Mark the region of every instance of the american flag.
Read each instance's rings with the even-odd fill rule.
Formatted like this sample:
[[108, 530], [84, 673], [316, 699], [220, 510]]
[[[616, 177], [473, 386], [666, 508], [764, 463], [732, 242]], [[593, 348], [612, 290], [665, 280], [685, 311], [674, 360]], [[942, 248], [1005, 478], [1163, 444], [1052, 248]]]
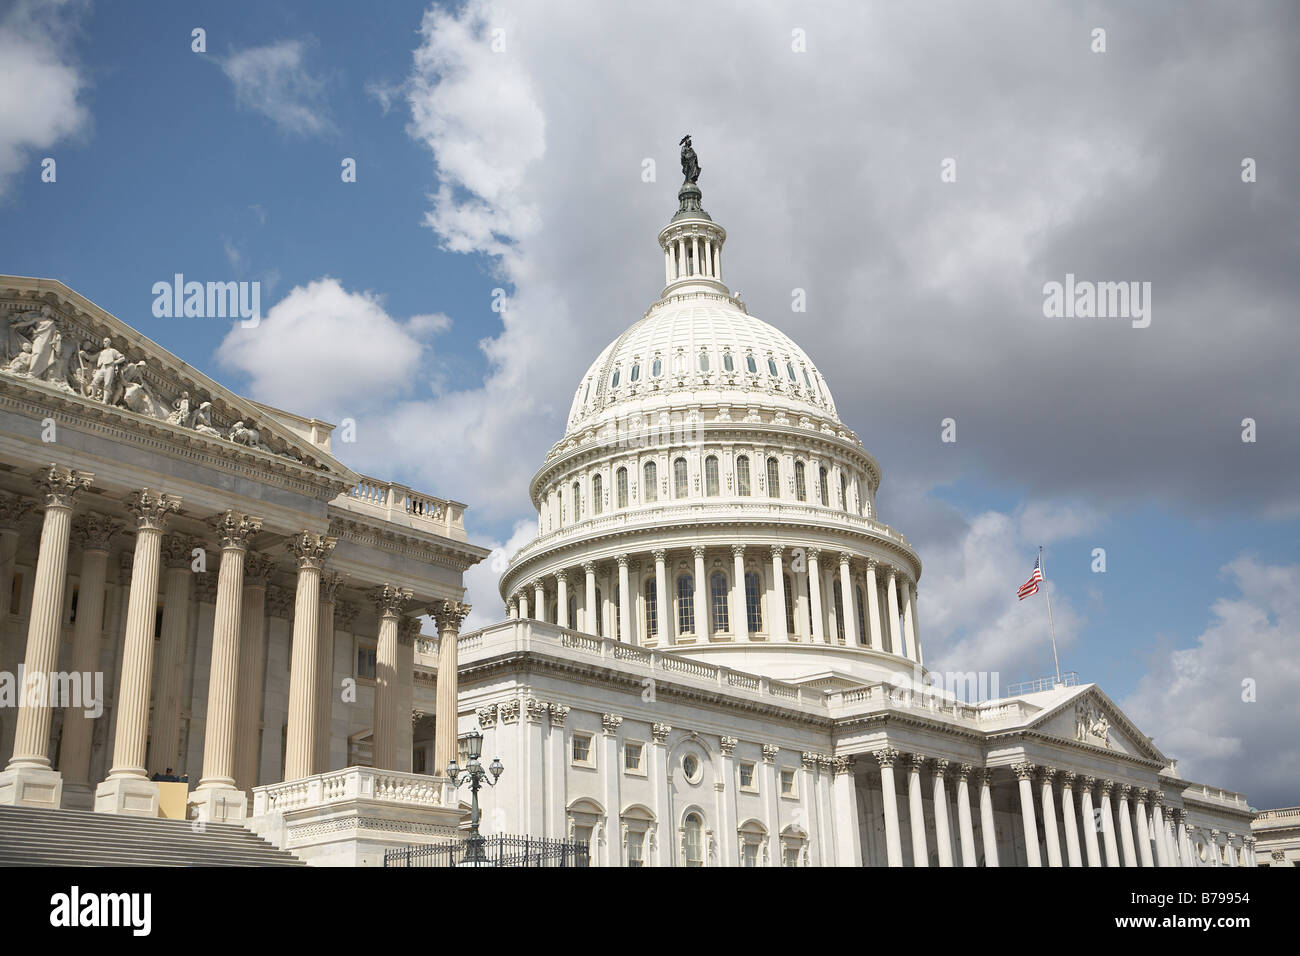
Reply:
[[1043, 579], [1040, 564], [1040, 558], [1036, 558], [1035, 565], [1033, 571], [1028, 581], [1018, 589], [1018, 598], [1022, 600], [1037, 593], [1039, 589], [1039, 584]]

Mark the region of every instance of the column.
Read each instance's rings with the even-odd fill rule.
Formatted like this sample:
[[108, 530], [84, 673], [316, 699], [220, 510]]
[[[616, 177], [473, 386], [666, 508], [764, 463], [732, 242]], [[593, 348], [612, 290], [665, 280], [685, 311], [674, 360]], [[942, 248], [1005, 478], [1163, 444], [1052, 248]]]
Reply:
[[321, 575], [319, 593], [319, 613], [317, 629], [317, 645], [318, 657], [316, 666], [315, 703], [315, 726], [313, 760], [313, 772], [317, 774], [327, 772], [330, 768], [330, 748], [332, 732], [334, 689], [335, 617], [337, 596], [344, 577], [336, 572], [326, 572]]
[[149, 742], [146, 769], [160, 773], [180, 769], [179, 737], [184, 679], [184, 668], [193, 575], [194, 550], [202, 547], [202, 542], [183, 535], [171, 535], [162, 540], [162, 558], [165, 565], [163, 607], [160, 638], [157, 645], [157, 661], [154, 669], [156, 690]]
[[1175, 839], [1178, 846], [1181, 865], [1185, 867], [1195, 866], [1196, 862], [1190, 840], [1190, 828], [1187, 824], [1186, 810], [1178, 807], [1175, 811]]
[[1134, 844], [1132, 828], [1132, 821], [1129, 807], [1128, 798], [1133, 788], [1129, 785], [1121, 785], [1117, 806], [1117, 811], [1120, 822], [1120, 832], [1125, 866], [1134, 867], [1138, 865]]
[[508, 619], [513, 620], [519, 620], [519, 606], [517, 597], [512, 597], [507, 604], [507, 609]]
[[909, 757], [909, 798], [911, 841], [914, 867], [928, 867], [928, 854], [925, 821], [924, 821], [921, 771], [927, 759], [923, 754], [911, 753]]
[[[630, 586], [629, 575], [629, 558], [627, 554], [619, 554], [617, 558], [619, 589], [618, 597], [619, 601], [618, 613], [619, 617], [619, 640], [626, 643], [635, 644], [635, 635], [632, 629], [632, 609], [634, 597]], [[696, 565], [702, 567], [702, 557]], [[700, 587], [697, 582], [697, 594]]]
[[0, 649], [3, 649], [3, 625], [8, 619], [11, 610], [10, 599], [21, 528], [35, 503], [32, 499], [18, 496], [0, 495]]
[[529, 600], [526, 588], [518, 592], [518, 599], [519, 615], [521, 619], [530, 619]]
[[674, 866], [675, 829], [672, 818], [671, 794], [669, 789], [667, 763], [668, 756], [667, 741], [672, 729], [670, 725], [662, 723], [651, 723], [652, 741], [650, 751], [649, 771], [652, 782], [654, 802], [653, 809], [655, 816], [655, 837], [652, 844], [656, 857], [654, 862], [660, 866]]
[[671, 250], [665, 247], [665, 284], [668, 285], [673, 281], [673, 264]]
[[1211, 849], [1210, 854], [1212, 866], [1223, 866], [1221, 855], [1219, 837], [1220, 830], [1215, 829], [1211, 829], [1209, 842]]
[[1194, 827], [1190, 824], [1184, 823], [1182, 829], [1180, 836], [1185, 853], [1185, 857], [1188, 866], [1199, 866], [1199, 862], [1194, 848], [1192, 842], [1192, 835], [1194, 831]]
[[888, 627], [892, 651], [896, 654], [905, 655], [907, 650], [903, 645], [899, 631], [899, 607], [897, 583], [897, 575], [895, 569], [891, 568], [888, 570], [887, 587]]
[[1040, 767], [1040, 775], [1041, 801], [1045, 840], [1049, 867], [1062, 867], [1062, 862], [1058, 829], [1056, 823], [1055, 807], [1052, 781], [1056, 772], [1054, 768]]
[[[286, 737], [285, 780], [298, 780], [314, 774], [317, 691], [317, 673], [320, 657], [319, 649], [320, 601], [321, 577], [323, 566], [335, 547], [336, 539], [304, 530], [289, 540], [287, 547], [297, 562], [297, 574], [290, 662], [289, 704]], [[396, 661], [396, 635], [394, 631], [389, 651], [389, 689], [391, 693], [392, 666]], [[385, 650], [381, 635], [377, 650], [377, 689], [383, 678], [381, 657]], [[395, 769], [395, 764], [376, 762], [376, 768]], [[393, 752], [395, 756], [395, 737], [391, 737]]]
[[785, 602], [782, 557], [783, 549], [779, 546], [772, 546], [771, 550], [773, 573], [773, 585], [771, 591], [773, 597], [772, 606], [769, 610], [769, 640], [776, 641], [787, 641]]
[[945, 785], [945, 778], [949, 765], [949, 760], [938, 759], [933, 774], [933, 791], [932, 795], [935, 823], [938, 858], [940, 867], [952, 868], [953, 864], [950, 814]]
[[1151, 795], [1151, 821], [1155, 846], [1156, 865], [1163, 867], [1169, 867], [1174, 865], [1169, 855], [1169, 848], [1167, 842], [1167, 829], [1164, 822], [1162, 804], [1163, 806], [1164, 794], [1160, 791], [1153, 791]]
[[1096, 782], [1095, 778], [1090, 775], [1081, 779], [1080, 800], [1083, 824], [1084, 841], [1089, 867], [1101, 867], [1102, 863], [1097, 838], [1097, 821], [1098, 815], [1094, 810], [1092, 792]]
[[883, 650], [879, 601], [879, 595], [876, 572], [879, 562], [874, 558], [868, 558], [866, 580], [870, 635], [870, 645], [873, 650], [879, 651]]
[[533, 582], [534, 596], [534, 619], [541, 621], [546, 622], [546, 605], [544, 585], [541, 579], [538, 579]]
[[705, 275], [712, 275], [712, 245], [711, 238], [707, 237], [704, 240], [703, 271]]
[[61, 805], [66, 808], [88, 810], [93, 807], [93, 791], [90, 785], [90, 766], [95, 715], [102, 717], [104, 706], [102, 691], [98, 700], [94, 699], [93, 674], [100, 672], [99, 656], [104, 610], [109, 541], [122, 528], [118, 522], [102, 515], [88, 514], [77, 517], [73, 526], [75, 546], [82, 556], [76, 619], [70, 666], [81, 687], [80, 700], [69, 700], [65, 706], [60, 752], [59, 769], [64, 779]]
[[[92, 475], [50, 465], [33, 479], [43, 498], [45, 510], [42, 527], [24, 662], [25, 681], [36, 674], [46, 677], [56, 671], [66, 579], [73, 504], [79, 492], [90, 486]], [[11, 759], [0, 777], [0, 804], [7, 804], [57, 808], [61, 803], [62, 775], [52, 769], [49, 751], [52, 710], [48, 693], [25, 688], [19, 695], [16, 731]]]
[[995, 822], [991, 787], [994, 771], [990, 768], [980, 769], [980, 799], [981, 831], [986, 867], [995, 867], [999, 866]]
[[[658, 549], [653, 552], [655, 562], [656, 620], [658, 647], [670, 646], [674, 644], [674, 636], [669, 620], [669, 594], [667, 584], [666, 553], [665, 549]], [[588, 592], [594, 604], [594, 572], [588, 572]]]
[[902, 584], [902, 604], [903, 624], [907, 645], [908, 656], [919, 663], [920, 659], [914, 624], [912, 592], [914, 585], [909, 579], [903, 579]]
[[190, 812], [202, 821], [219, 822], [243, 819], [247, 809], [247, 796], [235, 787], [235, 728], [238, 704], [237, 700], [244, 559], [251, 539], [261, 528], [261, 519], [228, 510], [212, 522], [221, 550], [214, 621], [201, 781], [189, 800]]
[[731, 614], [733, 619], [732, 632], [735, 640], [743, 642], [749, 639], [748, 629], [747, 606], [744, 578], [744, 545], [734, 544], [731, 547], [733, 558], [733, 568], [731, 592]]
[[[862, 867], [862, 856], [854, 768], [854, 758], [850, 756], [838, 756], [833, 758], [833, 813], [836, 838], [836, 862], [837, 866]], [[829, 862], [823, 859], [823, 866]]]
[[858, 644], [857, 631], [857, 620], [854, 607], [854, 588], [852, 582], [850, 566], [850, 555], [846, 552], [841, 552], [839, 556], [839, 563], [841, 590], [843, 598], [844, 633], [846, 646], [854, 647]]
[[963, 867], [974, 867], [978, 865], [975, 846], [969, 792], [969, 778], [974, 768], [968, 764], [961, 764], [958, 769], [957, 792], [958, 825]]
[[[396, 730], [395, 743], [396, 759], [394, 770], [405, 773], [412, 773], [415, 710], [414, 703], [414, 660], [415, 646], [421, 632], [422, 624], [420, 615], [407, 615], [399, 621], [396, 655], [394, 699], [393, 704], [395, 711], [394, 724]], [[540, 802], [536, 809], [538, 826], [524, 831], [529, 833], [540, 832], [542, 808]], [[317, 711], [318, 726], [323, 708], [318, 704]], [[324, 772], [322, 766], [318, 763], [314, 765], [316, 773]], [[321, 741], [318, 734], [315, 751], [319, 754]], [[540, 754], [534, 755], [530, 753], [529, 758], [533, 760], [540, 759]]]
[[[1029, 763], [1020, 763], [1010, 768], [1017, 775], [1026, 852], [1028, 867], [1042, 867], [1041, 855], [1039, 847], [1031, 780], [1035, 769], [1034, 765]], [[892, 604], [893, 593], [892, 574], [891, 572], [890, 592]]]
[[[397, 744], [397, 690], [396, 677], [398, 629], [405, 606], [412, 596], [411, 590], [384, 584], [375, 589], [373, 594], [379, 619], [376, 660], [376, 680], [373, 717], [372, 765], [378, 769], [396, 770]], [[445, 773], [445, 762], [437, 768], [440, 773]], [[435, 764], [438, 748], [436, 736], [435, 745]]]
[[899, 867], [903, 865], [901, 849], [901, 835], [897, 803], [897, 793], [893, 767], [899, 755], [896, 749], [888, 747], [875, 751], [874, 755], [880, 766], [882, 794], [882, 800], [884, 811], [886, 838], [887, 862], [889, 867]]
[[1116, 838], [1111, 794], [1114, 784], [1110, 779], [1100, 781], [1101, 800], [1100, 805], [1100, 821], [1106, 859], [1106, 864], [1109, 868], [1122, 866]]
[[557, 626], [567, 628], [573, 626], [569, 620], [568, 605], [567, 573], [562, 570], [555, 573], [557, 600]]
[[1073, 786], [1075, 779], [1075, 773], [1067, 770], [1061, 772], [1062, 782], [1061, 800], [1066, 842], [1068, 866], [1077, 867], [1082, 866], [1078, 829], [1078, 822], [1073, 799]]
[[240, 644], [237, 697], [238, 707], [235, 726], [235, 786], [251, 796], [252, 789], [258, 785], [265, 657], [266, 617], [266, 600], [269, 576], [274, 569], [274, 562], [264, 553], [249, 551], [244, 558], [244, 576], [240, 622]]
[[1150, 791], [1145, 788], [1140, 788], [1134, 804], [1134, 810], [1137, 820], [1137, 832], [1139, 856], [1143, 867], [1154, 867], [1151, 845], [1151, 834], [1147, 817], [1147, 803]]
[[458, 673], [458, 641], [460, 628], [471, 609], [471, 604], [443, 599], [430, 608], [439, 638], [439, 648], [436, 695], [434, 774], [445, 775], [447, 765], [457, 754], [459, 708]]
[[819, 564], [820, 549], [811, 548], [807, 550], [809, 590], [811, 610], [811, 639], [813, 643], [826, 643], [821, 590], [821, 574]]
[[695, 638], [697, 642], [707, 641], [709, 637], [708, 621], [707, 590], [705, 582], [705, 564], [704, 559], [705, 549], [701, 546], [693, 546], [692, 551], [694, 562], [694, 622]]
[[909, 615], [907, 619], [911, 632], [911, 637], [916, 656], [915, 658], [918, 664], [923, 664], [923, 652], [919, 637], [919, 624], [917, 616], [916, 605], [918, 590], [914, 582], [909, 585], [908, 592], [908, 607]]

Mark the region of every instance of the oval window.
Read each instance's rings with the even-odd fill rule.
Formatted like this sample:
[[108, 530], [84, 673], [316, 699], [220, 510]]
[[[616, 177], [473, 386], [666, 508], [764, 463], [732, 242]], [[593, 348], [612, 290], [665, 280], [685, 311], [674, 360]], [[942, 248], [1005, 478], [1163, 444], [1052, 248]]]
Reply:
[[630, 374], [630, 381], [635, 382], [639, 380], [639, 364], [634, 364], [631, 369]]
[[661, 359], [656, 357], [652, 364], [652, 376], [658, 378], [662, 373], [662, 363]]
[[734, 362], [731, 353], [725, 352], [723, 358], [724, 371], [729, 372], [734, 372]]
[[699, 779], [700, 769], [700, 765], [698, 760], [694, 754], [687, 753], [683, 758], [682, 763], [682, 768], [683, 772], [689, 781], [694, 782]]
[[616, 369], [613, 374], [611, 385], [611, 387], [616, 388], [618, 387], [620, 379], [620, 371]]

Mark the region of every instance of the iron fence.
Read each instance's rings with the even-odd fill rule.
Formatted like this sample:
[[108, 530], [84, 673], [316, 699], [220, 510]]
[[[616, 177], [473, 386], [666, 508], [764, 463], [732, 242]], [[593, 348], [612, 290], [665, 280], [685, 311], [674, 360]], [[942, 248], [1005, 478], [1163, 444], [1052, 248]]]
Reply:
[[[477, 865], [496, 867], [589, 867], [589, 848], [586, 842], [542, 839], [514, 835], [496, 834], [481, 837], [483, 862]], [[385, 851], [384, 867], [455, 867], [465, 864], [470, 845], [469, 840], [457, 840], [440, 844], [414, 845]]]

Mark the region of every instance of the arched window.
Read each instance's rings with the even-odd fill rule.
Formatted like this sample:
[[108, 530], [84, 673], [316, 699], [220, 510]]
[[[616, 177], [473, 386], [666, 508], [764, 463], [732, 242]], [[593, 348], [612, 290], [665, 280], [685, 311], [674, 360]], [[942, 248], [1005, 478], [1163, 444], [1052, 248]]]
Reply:
[[796, 460], [795, 470], [796, 497], [798, 501], [806, 501], [806, 479], [805, 474], [806, 470], [804, 462]]
[[690, 867], [703, 867], [703, 859], [702, 820], [698, 814], [692, 812], [687, 815], [685, 820], [683, 842], [683, 855], [685, 866]]
[[845, 637], [843, 591], [840, 580], [835, 580], [833, 586], [833, 595], [836, 611], [836, 622], [838, 641], [843, 644]]
[[769, 356], [768, 363], [767, 362], [770, 376], [775, 377], [779, 377], [779, 374], [775, 360]]
[[792, 587], [791, 579], [789, 574], [784, 574], [783, 579], [786, 625], [787, 635], [795, 635], [795, 618], [794, 613], [795, 597], [795, 593]]
[[631, 368], [629, 380], [634, 383], [638, 381], [639, 379], [640, 368], [639, 363], [634, 363]]
[[572, 487], [573, 497], [573, 516], [575, 521], [579, 521], [582, 517], [581, 510], [581, 487], [579, 483], [575, 482]]
[[678, 634], [694, 633], [694, 587], [693, 576], [689, 574], [683, 574], [677, 580], [676, 586], [678, 610]]
[[598, 637], [604, 637], [604, 631], [603, 597], [601, 589], [597, 588], [595, 592], [595, 607], [586, 609], [585, 613], [588, 615], [594, 615], [596, 624], [596, 633]]
[[847, 492], [847, 481], [844, 472], [840, 473], [840, 499], [842, 510], [849, 511], [849, 504]]
[[620, 467], [616, 473], [616, 483], [617, 507], [622, 508], [628, 507], [628, 475], [626, 467]]
[[710, 577], [711, 623], [713, 633], [727, 632], [729, 628], [729, 617], [727, 599], [727, 583], [725, 575], [720, 571], [714, 571]]
[[707, 352], [700, 352], [698, 360], [699, 370], [702, 372], [708, 372], [710, 369], [710, 361]]
[[650, 639], [657, 639], [657, 593], [656, 580], [652, 578], [646, 581], [644, 590], [646, 615], [645, 631]]
[[746, 355], [746, 367], [748, 372], [752, 374], [757, 374], [757, 366], [755, 358], [752, 354]]
[[661, 376], [662, 372], [662, 361], [660, 357], [655, 357], [652, 363], [652, 377], [657, 378]]
[[620, 378], [620, 370], [616, 368], [613, 374], [611, 384], [611, 388], [616, 388], [619, 386]]
[[746, 612], [748, 630], [752, 633], [762, 632], [762, 615], [760, 581], [757, 573], [752, 571], [745, 574]]
[[686, 459], [682, 456], [674, 460], [674, 497], [679, 499], [687, 497], [688, 491], [688, 472]]
[[716, 456], [709, 455], [705, 461], [705, 475], [706, 495], [711, 497], [719, 495], [719, 477], [718, 460]]
[[767, 474], [768, 493], [769, 497], [780, 497], [780, 482], [779, 463], [777, 457], [768, 457], [766, 466]]
[[737, 493], [742, 496], [750, 496], [751, 490], [749, 458], [742, 455], [737, 458], [736, 463]]
[[732, 354], [728, 351], [723, 354], [723, 366], [725, 371], [729, 373], [734, 371], [734, 362]]
[[657, 464], [653, 461], [647, 461], [644, 466], [643, 472], [644, 476], [642, 491], [644, 501], [649, 502], [657, 501], [658, 482], [657, 475]]
[[593, 515], [598, 515], [602, 513], [603, 503], [603, 482], [601, 474], [595, 474], [592, 479], [592, 504], [591, 509]]
[[861, 587], [855, 587], [857, 602], [857, 617], [859, 642], [864, 644], [868, 643], [868, 639], [866, 626], [864, 618], [864, 606], [863, 593]]
[[819, 473], [819, 486], [820, 504], [824, 506], [829, 506], [828, 473], [826, 467], [821, 467]]

